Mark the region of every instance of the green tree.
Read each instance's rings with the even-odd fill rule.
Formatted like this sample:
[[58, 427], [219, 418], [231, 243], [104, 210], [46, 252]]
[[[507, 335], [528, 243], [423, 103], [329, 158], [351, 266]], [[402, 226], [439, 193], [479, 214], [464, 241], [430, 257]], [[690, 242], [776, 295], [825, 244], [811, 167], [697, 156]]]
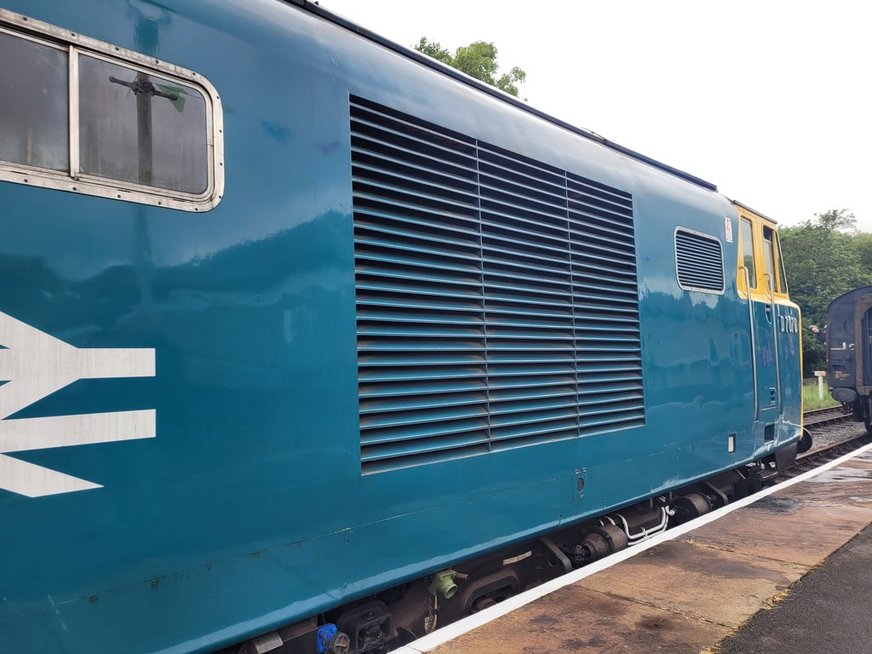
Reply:
[[868, 233], [858, 233], [854, 238], [854, 242], [859, 254], [862, 268], [866, 271], [872, 272], [872, 234]]
[[425, 37], [421, 37], [414, 49], [455, 68], [479, 80], [496, 87], [512, 95], [517, 97], [519, 93], [518, 85], [526, 80], [526, 71], [516, 66], [511, 68], [508, 72], [500, 74], [498, 70], [498, 50], [492, 42], [476, 41], [465, 46], [458, 47], [453, 54], [438, 42], [430, 41]]
[[443, 48], [439, 42], [431, 42], [425, 37], [421, 37], [418, 44], [414, 46], [414, 49], [420, 52], [440, 61], [448, 65], [452, 65], [453, 60], [453, 56], [448, 50]]
[[[840, 295], [857, 287], [872, 283], [872, 268], [863, 265], [860, 245], [860, 236], [855, 233], [856, 223], [855, 216], [846, 210], [830, 210], [794, 226], [781, 229], [782, 250], [789, 283], [791, 299], [801, 306], [803, 314], [803, 348], [804, 374], [808, 375], [825, 364], [825, 351], [822, 343], [811, 330], [812, 325], [823, 327], [827, 320], [827, 309], [831, 301]], [[872, 258], [872, 248], [867, 254]]]
[[812, 221], [806, 221], [806, 223], [811, 222], [819, 225], [830, 231], [836, 231], [850, 234], [856, 232], [856, 218], [853, 213], [844, 208], [839, 210], [830, 210], [820, 214], [816, 214]]

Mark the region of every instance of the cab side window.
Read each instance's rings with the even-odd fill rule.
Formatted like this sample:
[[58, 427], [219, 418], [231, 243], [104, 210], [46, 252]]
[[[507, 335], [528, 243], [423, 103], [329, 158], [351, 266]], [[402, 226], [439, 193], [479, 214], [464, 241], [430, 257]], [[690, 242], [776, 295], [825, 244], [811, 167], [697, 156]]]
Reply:
[[788, 288], [784, 269], [783, 256], [780, 244], [780, 238], [778, 233], [774, 233], [774, 239], [776, 254], [774, 258], [774, 262], [776, 267], [779, 287], [781, 293], [788, 294]]
[[742, 251], [742, 265], [748, 270], [748, 281], [751, 289], [757, 289], [757, 284], [754, 251], [753, 228], [751, 221], [745, 218], [741, 218], [741, 231], [740, 235]]
[[775, 231], [770, 227], [763, 226], [763, 257], [766, 267], [767, 291], [769, 290], [768, 285], [771, 284], [774, 292], [778, 293], [778, 281], [775, 277], [775, 263], [776, 259], [775, 252]]

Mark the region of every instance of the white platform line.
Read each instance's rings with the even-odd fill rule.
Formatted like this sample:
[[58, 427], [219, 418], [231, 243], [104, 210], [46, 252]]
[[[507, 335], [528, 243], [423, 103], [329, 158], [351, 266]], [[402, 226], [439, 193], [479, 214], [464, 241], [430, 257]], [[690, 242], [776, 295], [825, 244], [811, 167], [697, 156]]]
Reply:
[[804, 481], [860, 455], [872, 450], [872, 444], [868, 444], [850, 453], [807, 472], [763, 490], [751, 496], [736, 501], [689, 522], [671, 529], [641, 543], [633, 546], [507, 599], [491, 607], [459, 620], [398, 649], [393, 650], [391, 654], [422, 654], [494, 620], [559, 589], [635, 556], [663, 542], [674, 539], [783, 489]]

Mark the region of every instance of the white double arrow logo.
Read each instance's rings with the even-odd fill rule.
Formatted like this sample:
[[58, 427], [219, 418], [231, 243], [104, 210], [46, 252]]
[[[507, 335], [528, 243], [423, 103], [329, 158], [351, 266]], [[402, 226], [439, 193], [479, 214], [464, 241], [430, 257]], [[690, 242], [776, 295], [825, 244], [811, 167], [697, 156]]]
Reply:
[[78, 349], [0, 311], [0, 345], [7, 349], [0, 349], [0, 380], [7, 381], [0, 386], [0, 488], [29, 497], [35, 497], [100, 488], [98, 484], [8, 456], [8, 453], [155, 437], [156, 429], [155, 410], [146, 410], [16, 419], [8, 419], [15, 413], [79, 379], [150, 377], [155, 375], [155, 349]]

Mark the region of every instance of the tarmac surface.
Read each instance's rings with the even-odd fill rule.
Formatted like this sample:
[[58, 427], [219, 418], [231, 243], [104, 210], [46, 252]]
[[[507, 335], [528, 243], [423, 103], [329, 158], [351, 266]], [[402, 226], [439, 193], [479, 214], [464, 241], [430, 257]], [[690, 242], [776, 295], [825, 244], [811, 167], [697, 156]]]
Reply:
[[863, 453], [692, 530], [663, 541], [612, 566], [579, 579], [441, 644], [412, 643], [401, 651], [446, 654], [663, 653], [778, 654], [872, 653], [872, 449]]

